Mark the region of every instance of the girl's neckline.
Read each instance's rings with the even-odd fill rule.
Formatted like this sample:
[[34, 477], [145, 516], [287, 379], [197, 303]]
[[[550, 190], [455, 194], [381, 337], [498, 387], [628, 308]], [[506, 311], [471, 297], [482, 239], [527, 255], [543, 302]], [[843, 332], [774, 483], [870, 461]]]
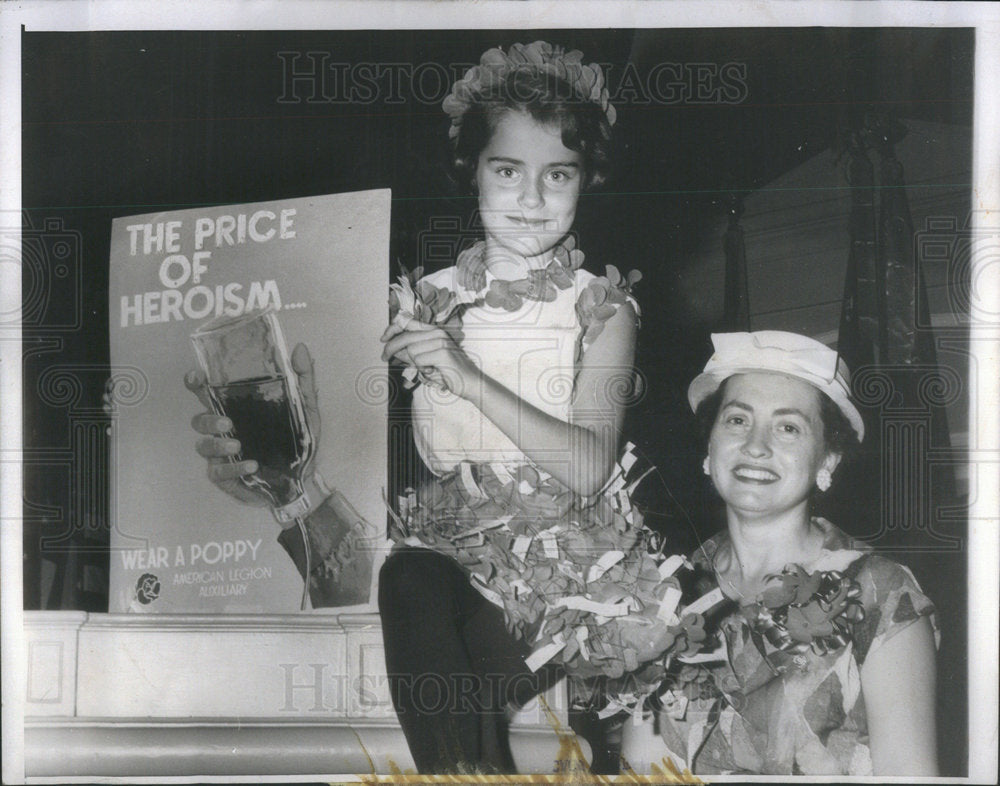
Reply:
[[525, 277], [527, 273], [545, 269], [554, 258], [554, 249], [532, 256], [525, 256], [511, 250], [496, 242], [491, 243], [489, 239], [477, 241], [476, 246], [481, 245], [481, 253], [488, 272], [492, 277], [501, 280], [515, 280]]
[[[546, 258], [536, 258], [516, 257], [508, 252], [494, 254], [495, 258], [492, 270], [485, 240], [480, 240], [460, 253], [456, 262], [459, 286], [478, 295], [498, 282], [502, 285], [526, 284], [517, 290], [520, 297], [536, 300], [549, 300], [554, 298], [555, 293], [552, 288], [565, 289], [571, 285], [575, 273], [584, 263], [584, 253], [576, 248], [573, 236], [569, 235], [558, 244]], [[506, 267], [516, 270], [515, 274], [502, 277], [493, 272]], [[511, 264], [504, 264], [509, 259]]]
[[555, 248], [547, 265], [540, 269], [527, 269], [523, 278], [501, 279], [494, 276], [488, 269], [485, 241], [479, 241], [459, 254], [456, 264], [457, 273], [456, 282], [465, 295], [460, 295], [460, 300], [473, 305], [481, 305], [514, 313], [524, 306], [525, 301], [550, 302], [557, 299], [559, 291], [571, 288], [574, 283], [576, 271], [582, 266], [584, 258], [583, 252], [576, 249], [572, 236], [568, 237]]

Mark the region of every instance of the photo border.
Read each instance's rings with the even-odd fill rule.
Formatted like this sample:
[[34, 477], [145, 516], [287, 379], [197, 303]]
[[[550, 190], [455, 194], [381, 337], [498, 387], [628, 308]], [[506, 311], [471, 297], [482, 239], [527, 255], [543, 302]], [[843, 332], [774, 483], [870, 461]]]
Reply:
[[[975, 104], [973, 130], [973, 181], [974, 228], [984, 248], [988, 235], [1000, 232], [1000, 173], [995, 165], [1000, 158], [1000, 7], [991, 3], [888, 2], [622, 2], [484, 2], [471, 6], [455, 2], [321, 2], [294, 0], [282, 4], [217, 0], [198, 3], [30, 1], [0, 4], [0, 156], [0, 211], [20, 214], [20, 26], [28, 30], [285, 30], [438, 28], [442, 29], [656, 27], [975, 26]], [[23, 780], [25, 654], [22, 639], [21, 503], [23, 479], [18, 457], [22, 440], [19, 329], [0, 326], [0, 461], [0, 519], [2, 523], [3, 705], [3, 779], [11, 783]], [[969, 514], [969, 777], [932, 782], [995, 782], [997, 771], [997, 646], [1000, 480], [995, 472], [983, 472]], [[1000, 456], [1000, 361], [1000, 323], [978, 318], [970, 329], [976, 362], [985, 370], [973, 395], [979, 448], [970, 458], [970, 464]], [[972, 250], [979, 314], [1000, 315], [1000, 264]], [[6, 264], [0, 271], [0, 314], [16, 313], [21, 308], [19, 271]], [[158, 782], [165, 780], [129, 777], [111, 781]], [[877, 778], [878, 782], [914, 782], [913, 778]], [[174, 778], [178, 782], [219, 778]], [[291, 779], [261, 778], [262, 782]]]

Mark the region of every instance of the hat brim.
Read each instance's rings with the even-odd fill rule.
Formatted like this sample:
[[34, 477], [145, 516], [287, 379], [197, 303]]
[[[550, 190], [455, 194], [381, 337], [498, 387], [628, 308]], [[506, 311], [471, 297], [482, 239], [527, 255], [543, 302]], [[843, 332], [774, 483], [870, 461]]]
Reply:
[[732, 376], [747, 373], [769, 373], [782, 375], [803, 380], [828, 396], [841, 411], [857, 434], [859, 442], [863, 440], [865, 432], [864, 423], [860, 413], [844, 392], [843, 388], [836, 384], [816, 379], [804, 373], [797, 373], [786, 368], [764, 368], [756, 366], [753, 367], [720, 369], [699, 374], [690, 384], [688, 390], [688, 400], [692, 410], [696, 411], [701, 402], [717, 391], [724, 381]]

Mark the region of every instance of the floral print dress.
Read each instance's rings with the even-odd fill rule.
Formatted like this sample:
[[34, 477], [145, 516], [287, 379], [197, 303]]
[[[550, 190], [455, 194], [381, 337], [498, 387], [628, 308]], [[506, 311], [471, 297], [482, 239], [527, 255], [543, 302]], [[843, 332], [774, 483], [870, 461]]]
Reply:
[[[784, 651], [752, 633], [745, 607], [726, 614], [719, 625], [727, 656], [722, 661], [684, 666], [663, 698], [664, 707], [657, 717], [657, 729], [676, 764], [699, 774], [872, 775], [864, 697], [861, 691], [860, 670], [867, 657], [890, 638], [922, 618], [930, 618], [936, 641], [940, 640], [933, 607], [907, 568], [873, 553], [822, 518], [813, 520], [826, 534], [820, 557], [804, 568], [808, 571], [837, 571], [857, 582], [864, 618], [850, 624], [850, 638], [844, 646], [819, 654], [809, 647], [802, 651]], [[709, 571], [717, 550], [729, 540], [726, 532], [706, 542], [692, 560]]]

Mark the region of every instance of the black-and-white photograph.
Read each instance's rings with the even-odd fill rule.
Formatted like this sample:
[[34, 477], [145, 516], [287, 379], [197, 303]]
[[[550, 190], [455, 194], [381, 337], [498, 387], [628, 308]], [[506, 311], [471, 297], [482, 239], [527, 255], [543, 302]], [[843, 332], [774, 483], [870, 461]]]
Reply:
[[539, 776], [570, 783], [700, 782], [773, 776], [996, 780], [998, 357], [997, 99], [984, 93], [1000, 52], [1000, 5], [929, 3], [566, 3], [454, 3], [122, 4], [37, 3], [2, 7], [4, 150], [0, 229], [3, 426], [4, 782], [452, 779]]

